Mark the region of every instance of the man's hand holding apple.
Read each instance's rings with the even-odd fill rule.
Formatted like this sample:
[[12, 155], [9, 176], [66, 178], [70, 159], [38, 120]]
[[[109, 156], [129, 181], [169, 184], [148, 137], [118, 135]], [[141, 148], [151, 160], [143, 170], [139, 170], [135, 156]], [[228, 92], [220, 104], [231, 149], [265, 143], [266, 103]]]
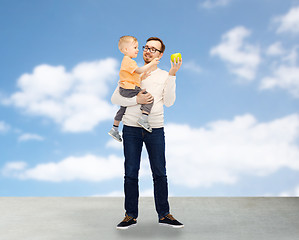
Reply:
[[169, 75], [174, 76], [176, 75], [176, 73], [180, 68], [182, 64], [182, 58], [180, 53], [176, 53], [171, 55], [171, 59], [170, 64], [171, 62], [171, 68], [169, 72]]

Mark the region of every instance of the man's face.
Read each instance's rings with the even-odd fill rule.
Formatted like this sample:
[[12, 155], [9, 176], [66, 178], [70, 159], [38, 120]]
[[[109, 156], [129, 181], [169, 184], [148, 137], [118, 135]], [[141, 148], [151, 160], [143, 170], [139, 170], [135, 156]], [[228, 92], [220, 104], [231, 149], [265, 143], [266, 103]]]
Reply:
[[[149, 51], [143, 51], [143, 58], [145, 63], [147, 64], [151, 62], [154, 58], [157, 58], [162, 57], [163, 53], [161, 53], [158, 51], [152, 53], [148, 50]], [[151, 40], [146, 43], [145, 47], [150, 49], [155, 48], [153, 49], [161, 50], [162, 45], [161, 44], [159, 41], [155, 40]]]

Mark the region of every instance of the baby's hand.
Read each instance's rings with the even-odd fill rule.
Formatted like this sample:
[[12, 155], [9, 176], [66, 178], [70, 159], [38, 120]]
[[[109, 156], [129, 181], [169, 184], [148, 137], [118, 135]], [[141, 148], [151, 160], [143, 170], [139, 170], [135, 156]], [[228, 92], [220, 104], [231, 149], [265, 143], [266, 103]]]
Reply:
[[156, 58], [152, 60], [151, 63], [153, 65], [158, 65], [159, 63], [160, 58]]

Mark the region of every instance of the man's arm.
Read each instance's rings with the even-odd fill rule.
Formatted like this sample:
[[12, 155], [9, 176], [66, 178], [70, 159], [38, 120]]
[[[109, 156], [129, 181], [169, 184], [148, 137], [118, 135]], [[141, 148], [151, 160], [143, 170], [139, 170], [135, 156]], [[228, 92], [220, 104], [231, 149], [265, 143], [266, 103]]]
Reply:
[[163, 93], [163, 102], [166, 107], [169, 107], [173, 105], [175, 101], [176, 97], [176, 77], [174, 76], [168, 75], [168, 80], [167, 78]]
[[123, 106], [127, 107], [132, 106], [139, 104], [148, 104], [153, 102], [153, 96], [149, 93], [144, 94], [145, 90], [145, 89], [140, 92], [137, 96], [131, 98], [127, 98], [120, 95], [119, 92], [119, 87], [117, 87], [114, 92], [111, 98], [111, 102], [116, 105]]
[[137, 101], [136, 98], [137, 98], [136, 96], [131, 98], [127, 98], [120, 95], [119, 91], [119, 87], [117, 87], [114, 92], [111, 98], [111, 100], [112, 104], [113, 104], [126, 107], [131, 106], [137, 105]]
[[171, 60], [171, 68], [169, 72], [169, 75], [164, 88], [163, 97], [163, 101], [165, 106], [168, 107], [172, 106], [174, 104], [176, 97], [176, 93], [175, 95], [176, 89], [176, 73], [180, 68], [182, 64], [182, 58], [181, 61], [178, 61], [178, 59], [173, 63]]

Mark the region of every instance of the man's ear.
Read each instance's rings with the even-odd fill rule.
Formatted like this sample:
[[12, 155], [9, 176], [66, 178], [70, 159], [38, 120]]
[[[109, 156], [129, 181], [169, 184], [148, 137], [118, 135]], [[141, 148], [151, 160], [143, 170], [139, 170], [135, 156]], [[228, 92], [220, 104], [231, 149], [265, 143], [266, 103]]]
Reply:
[[160, 53], [160, 56], [158, 57], [160, 61], [161, 57], [162, 59], [163, 53]]

